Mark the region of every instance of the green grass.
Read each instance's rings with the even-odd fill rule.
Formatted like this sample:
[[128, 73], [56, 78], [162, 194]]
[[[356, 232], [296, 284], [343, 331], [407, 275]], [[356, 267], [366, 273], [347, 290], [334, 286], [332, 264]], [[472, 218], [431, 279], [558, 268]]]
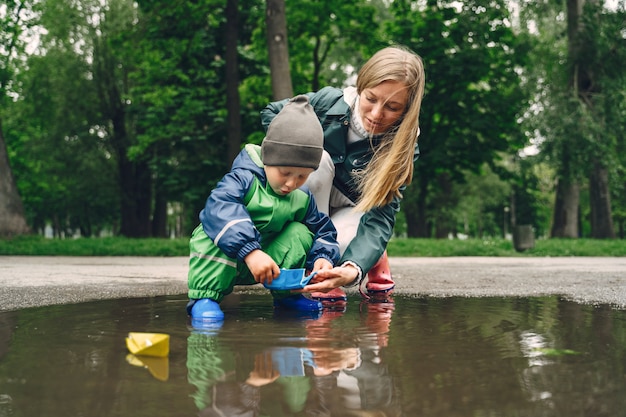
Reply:
[[11, 239], [0, 240], [0, 255], [61, 256], [161, 256], [165, 257], [172, 256], [189, 256], [188, 239], [158, 239], [154, 238], [140, 239], [132, 239], [120, 237], [100, 238], [54, 239], [47, 239], [40, 236], [22, 236]]
[[[388, 250], [389, 256], [406, 257], [493, 256], [497, 257], [510, 256], [528, 257], [533, 256], [547, 257], [578, 256], [600, 256], [619, 257], [626, 256], [626, 240], [562, 239], [536, 239], [534, 248], [521, 252], [516, 252], [511, 241], [500, 239], [477, 239], [459, 240], [437, 239], [394, 239], [389, 243]], [[11, 239], [0, 239], [0, 255], [67, 256], [189, 256], [188, 239], [132, 239], [120, 237], [103, 238], [47, 239], [40, 236], [21, 236]]]
[[388, 246], [388, 252], [390, 256], [407, 257], [415, 256], [428, 257], [473, 256], [493, 256], [498, 257], [509, 256], [530, 257], [534, 256], [541, 257], [588, 256], [602, 256], [617, 257], [626, 256], [626, 240], [569, 239], [535, 239], [535, 247], [521, 252], [516, 252], [511, 241], [502, 239], [477, 239], [459, 240], [437, 239], [393, 239]]

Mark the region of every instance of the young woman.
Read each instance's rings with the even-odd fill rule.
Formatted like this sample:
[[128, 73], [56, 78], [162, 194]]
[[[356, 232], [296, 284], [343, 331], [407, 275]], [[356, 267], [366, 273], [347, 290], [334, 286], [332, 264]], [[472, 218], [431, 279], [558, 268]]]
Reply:
[[[418, 157], [419, 116], [424, 89], [425, 78], [422, 60], [417, 54], [403, 47], [394, 46], [381, 49], [365, 63], [358, 73], [356, 87], [341, 89], [326, 87], [316, 92], [307, 94], [324, 131], [324, 154], [319, 168], [309, 178], [306, 184], [314, 195], [320, 211], [329, 214], [338, 232], [338, 239], [342, 256], [337, 267], [317, 273], [318, 281], [303, 288], [322, 302], [345, 302], [346, 294], [340, 287], [360, 284], [367, 273], [368, 278], [366, 288], [370, 297], [386, 298], [395, 287], [385, 249], [391, 237], [403, 190], [412, 180], [414, 162]], [[270, 103], [260, 114], [265, 130], [288, 100]]]

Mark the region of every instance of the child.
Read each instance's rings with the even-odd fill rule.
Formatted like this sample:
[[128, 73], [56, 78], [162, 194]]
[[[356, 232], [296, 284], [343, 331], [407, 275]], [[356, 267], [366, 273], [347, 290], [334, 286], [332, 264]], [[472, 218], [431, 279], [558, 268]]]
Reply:
[[[307, 97], [302, 95], [292, 98], [271, 122], [261, 146], [248, 144], [235, 159], [231, 171], [222, 179], [211, 193], [200, 215], [201, 224], [195, 229], [191, 237], [188, 282], [190, 301], [186, 308], [193, 321], [222, 321], [224, 316], [219, 306], [224, 296], [232, 292], [234, 285], [250, 285], [258, 283], [269, 283], [280, 274], [279, 268], [305, 268], [312, 271], [332, 268], [339, 258], [339, 248], [336, 240], [337, 232], [328, 216], [319, 212], [312, 195], [306, 188], [300, 188], [319, 164], [323, 150], [323, 131]], [[321, 303], [310, 299], [301, 294], [272, 290], [275, 307], [300, 311], [319, 311], [322, 307]]]

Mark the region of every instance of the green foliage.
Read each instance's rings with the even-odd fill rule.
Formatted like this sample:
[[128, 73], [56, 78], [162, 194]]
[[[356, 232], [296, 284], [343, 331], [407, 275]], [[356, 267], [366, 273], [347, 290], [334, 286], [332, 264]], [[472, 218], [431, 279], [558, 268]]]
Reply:
[[91, 82], [87, 80], [88, 70], [84, 62], [71, 47], [67, 50], [64, 45], [51, 46], [45, 57], [34, 55], [27, 60], [28, 71], [21, 71], [16, 79], [20, 88], [18, 92], [20, 99], [11, 103], [11, 112], [4, 125], [7, 141], [13, 154], [12, 165], [24, 203], [29, 224], [36, 230], [42, 230], [46, 222], [53, 223], [59, 232], [68, 229], [80, 229], [86, 237], [111, 224], [115, 217], [119, 195], [115, 186], [115, 170], [110, 157], [104, 150], [98, 126], [97, 111], [87, 103], [94, 102], [96, 93]]
[[581, 352], [569, 349], [543, 348], [536, 348], [532, 350], [536, 352], [537, 352], [549, 357], [558, 357], [570, 355], [579, 355], [583, 353]]
[[552, 200], [554, 181], [554, 173], [552, 169], [535, 156], [528, 156], [523, 158], [516, 158], [516, 164], [515, 175], [513, 179], [513, 193], [515, 216], [516, 224], [528, 224], [533, 225], [537, 236], [546, 236], [549, 234], [551, 218], [552, 208], [554, 204]]
[[[491, 239], [431, 239], [393, 238], [388, 246], [389, 256], [400, 257], [442, 257], [461, 256], [534, 257], [601, 256], [622, 257], [626, 256], [626, 244], [619, 240], [570, 239], [537, 239], [534, 248], [521, 252], [515, 252], [511, 241], [499, 238]], [[36, 256], [189, 256], [188, 238], [168, 239], [133, 239], [120, 237], [100, 238], [48, 239], [41, 236], [22, 236], [17, 238], [0, 240], [0, 256], [21, 256], [25, 255]]]
[[188, 256], [188, 239], [134, 239], [121, 237], [101, 238], [55, 239], [48, 239], [41, 236], [23, 236], [10, 240], [0, 240], [0, 255], [55, 256]]
[[[140, 24], [123, 41], [134, 53], [139, 64], [138, 70], [130, 75], [135, 84], [131, 90], [133, 101], [130, 110], [136, 123], [138, 142], [130, 151], [131, 156], [147, 156], [154, 176], [156, 189], [166, 195], [168, 200], [182, 202], [195, 219], [186, 229], [195, 227], [198, 212], [211, 189], [228, 169], [231, 161], [227, 160], [228, 138], [226, 119], [224, 12], [225, 2], [220, 0], [205, 0], [198, 2], [179, 2], [173, 7], [169, 1], [139, 1], [142, 17]], [[259, 16], [261, 1], [240, 1], [240, 48], [247, 51], [252, 31]], [[243, 142], [251, 130], [260, 128], [258, 109], [248, 104], [249, 96], [243, 95]], [[254, 54], [246, 53], [240, 57], [240, 74], [245, 78], [258, 72], [259, 65]], [[241, 91], [245, 91], [246, 80]]]
[[[37, 25], [41, 6], [37, 0], [5, 0], [0, 11], [0, 52], [0, 103], [7, 99], [7, 92], [11, 91], [15, 86], [13, 78], [19, 68], [21, 63], [21, 58], [25, 55], [27, 44], [27, 39], [37, 33], [36, 27]], [[0, 105], [0, 111], [4, 108]]]
[[626, 256], [626, 246], [623, 240], [575, 239], [553, 239], [538, 240], [535, 248], [524, 252], [533, 256], [622, 256]]
[[449, 211], [458, 201], [450, 198], [452, 185], [463, 183], [466, 172], [479, 172], [484, 163], [494, 164], [502, 153], [512, 153], [524, 146], [524, 142], [516, 133], [518, 129], [516, 119], [525, 101], [518, 71], [525, 61], [525, 47], [508, 26], [509, 14], [504, 1], [492, 1], [487, 8], [480, 2], [428, 2], [424, 7], [416, 7], [413, 1], [394, 1], [389, 8], [395, 18], [387, 23], [386, 31], [392, 40], [407, 45], [423, 57], [426, 71], [426, 94], [422, 105], [420, 147], [423, 155], [416, 165], [416, 181], [419, 185], [407, 190], [407, 203], [404, 207], [408, 222], [417, 224], [417, 236], [430, 237], [431, 230], [418, 223], [427, 219], [434, 228], [437, 236], [445, 235], [452, 230]]
[[[341, 86], [349, 82], [362, 63], [378, 48], [393, 43], [406, 45], [423, 56], [427, 76], [426, 95], [422, 107], [420, 147], [423, 155], [416, 165], [414, 183], [407, 189], [397, 230], [398, 236], [500, 236], [509, 226], [504, 209], [513, 199], [517, 223], [532, 224], [540, 237], [550, 228], [554, 174], [562, 175], [564, 163], [579, 178], [585, 178], [589, 157], [602, 158], [609, 170], [614, 219], [622, 231], [626, 222], [625, 153], [623, 121], [626, 117], [622, 8], [586, 22], [587, 61], [604, 63], [596, 68], [602, 93], [593, 97], [595, 108], [587, 110], [567, 89], [568, 76], [563, 70], [567, 57], [564, 9], [559, 2], [521, 2], [519, 26], [514, 25], [504, 0], [458, 2], [291, 0], [286, 1], [291, 70], [295, 92], [311, 91], [325, 85]], [[0, 120], [10, 160], [31, 228], [39, 232], [52, 223], [57, 235], [98, 235], [103, 229], [117, 233], [122, 224], [150, 221], [167, 208], [178, 216], [176, 230], [185, 237], [197, 223], [197, 214], [211, 189], [229, 167], [224, 52], [225, 0], [182, 2], [146, 0], [8, 1], [0, 20]], [[264, 26], [264, 0], [239, 0], [239, 58], [242, 142], [263, 140], [258, 113], [270, 99], [271, 91]], [[519, 159], [516, 152], [531, 139], [544, 139], [539, 157]], [[27, 53], [25, 40], [41, 28], [39, 48]], [[583, 217], [583, 231], [589, 224]]]
[[511, 241], [499, 238], [491, 239], [469, 239], [465, 240], [453, 239], [410, 239], [392, 239], [388, 246], [388, 252], [390, 256], [405, 257], [439, 257], [462, 256], [507, 256], [532, 257], [537, 256], [541, 257], [594, 256], [616, 256], [621, 257], [626, 256], [626, 245], [624, 241], [616, 240], [570, 239], [536, 239], [535, 248], [526, 250], [522, 252], [516, 252]]
[[[534, 47], [530, 55], [530, 64], [525, 69], [525, 77], [532, 99], [524, 118], [524, 126], [539, 146], [542, 160], [551, 166], [559, 183], [578, 183], [584, 188], [594, 189], [598, 184], [588, 182], [598, 168], [608, 168], [611, 192], [609, 196], [602, 192], [604, 202], [592, 198], [585, 204], [581, 204], [581, 213], [590, 212], [593, 204], [598, 211], [616, 197], [619, 203], [613, 205], [618, 211], [623, 205], [621, 172], [624, 168], [623, 147], [623, 123], [616, 120], [624, 120], [626, 81], [623, 68], [626, 63], [623, 32], [625, 13], [623, 4], [614, 11], [602, 9], [601, 2], [586, 2], [579, 19], [573, 22], [574, 16], [566, 14], [562, 3], [528, 2], [521, 9], [521, 19], [524, 24], [532, 22]], [[582, 217], [583, 234], [590, 232], [588, 222]]]
[[138, 68], [129, 75], [134, 84], [129, 93], [133, 100], [129, 110], [136, 125], [137, 143], [128, 150], [131, 158], [147, 158], [155, 183], [156, 192], [165, 195], [171, 201], [179, 201], [197, 208], [208, 194], [207, 183], [214, 183], [227, 169], [224, 156], [226, 152], [224, 68], [222, 28], [224, 24], [223, 2], [207, 0], [199, 2], [178, 2], [173, 8], [171, 2], [155, 1], [140, 1], [141, 13], [140, 23], [120, 40], [124, 48], [133, 51]]
[[377, 19], [375, 5], [358, 0], [329, 0], [325, 1], [305, 0], [290, 1], [286, 1], [288, 30], [289, 34], [298, 34], [289, 38], [289, 49], [291, 64], [291, 73], [295, 92], [316, 91], [326, 85], [341, 86], [347, 77], [373, 53], [384, 44]]
[[508, 217], [504, 211], [509, 209], [508, 200], [510, 193], [510, 184], [501, 180], [498, 176], [494, 174], [488, 166], [484, 166], [483, 172], [477, 174], [467, 171], [464, 183], [460, 184], [455, 187], [454, 193], [458, 195], [458, 203], [454, 208], [454, 217], [457, 223], [455, 230], [473, 237], [494, 236], [502, 236], [501, 230], [510, 230]]

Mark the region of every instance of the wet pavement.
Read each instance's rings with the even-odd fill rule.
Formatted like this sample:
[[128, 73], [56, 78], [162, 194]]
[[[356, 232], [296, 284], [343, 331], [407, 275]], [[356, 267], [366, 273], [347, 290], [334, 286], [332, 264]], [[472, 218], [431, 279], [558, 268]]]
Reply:
[[[626, 306], [626, 258], [600, 257], [529, 258], [499, 257], [392, 258], [390, 262], [396, 283], [396, 294], [441, 297], [475, 297], [498, 296], [515, 297], [557, 295], [585, 304], [607, 304], [622, 308]], [[96, 300], [182, 294], [186, 293], [187, 257], [40, 257], [2, 256], [0, 260], [0, 311], [57, 304], [69, 304]]]

